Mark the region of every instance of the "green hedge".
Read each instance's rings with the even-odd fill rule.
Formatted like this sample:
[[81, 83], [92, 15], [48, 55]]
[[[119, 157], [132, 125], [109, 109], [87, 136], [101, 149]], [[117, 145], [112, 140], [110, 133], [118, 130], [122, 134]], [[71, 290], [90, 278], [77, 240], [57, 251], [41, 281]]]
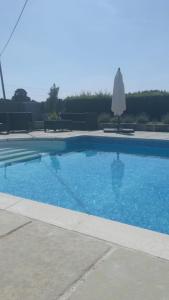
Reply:
[[169, 112], [169, 95], [165, 95], [161, 96], [148, 96], [136, 97], [138, 96], [132, 97], [127, 97], [127, 113], [132, 114], [139, 114], [144, 112], [150, 116], [150, 118], [155, 119], [159, 119], [165, 114], [168, 112]]
[[75, 96], [69, 97], [64, 100], [64, 105], [66, 113], [67, 112], [81, 113], [86, 112], [98, 112], [96, 113], [108, 112], [110, 111], [111, 103], [111, 96], [106, 94], [104, 95], [85, 95]]
[[[151, 119], [160, 119], [164, 115], [169, 112], [169, 93], [164, 92], [154, 93], [149, 93], [143, 92], [145, 93], [132, 94], [128, 94], [126, 97], [127, 109], [126, 113], [131, 115], [135, 115], [145, 113], [149, 115]], [[64, 100], [64, 108], [65, 112], [72, 112], [76, 113], [89, 112], [106, 113], [110, 113], [111, 109], [111, 100], [112, 96], [108, 94], [104, 94], [100, 94], [92, 95], [84, 95], [68, 97]]]

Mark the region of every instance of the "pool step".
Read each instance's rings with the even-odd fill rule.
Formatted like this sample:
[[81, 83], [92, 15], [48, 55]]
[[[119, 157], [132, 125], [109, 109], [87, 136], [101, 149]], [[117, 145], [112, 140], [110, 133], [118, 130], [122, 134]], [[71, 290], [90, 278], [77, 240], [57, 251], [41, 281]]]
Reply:
[[13, 164], [24, 162], [37, 159], [42, 157], [41, 156], [40, 154], [34, 153], [35, 154], [31, 154], [27, 155], [29, 154], [22, 156], [18, 157], [5, 160], [6, 161], [1, 161], [0, 164], [0, 168], [2, 167], [6, 167]]
[[0, 152], [0, 162], [3, 161], [10, 160], [8, 159], [13, 159], [26, 156], [28, 155], [37, 154], [37, 152], [33, 151], [28, 151], [24, 150], [26, 151], [22, 151], [10, 153], [3, 153], [2, 156]]
[[8, 151], [13, 149], [10, 148], [0, 148], [0, 153], [3, 152]]
[[0, 156], [4, 156], [10, 154], [20, 152], [24, 152], [29, 150], [25, 149], [14, 149], [9, 148], [5, 149], [0, 149]]

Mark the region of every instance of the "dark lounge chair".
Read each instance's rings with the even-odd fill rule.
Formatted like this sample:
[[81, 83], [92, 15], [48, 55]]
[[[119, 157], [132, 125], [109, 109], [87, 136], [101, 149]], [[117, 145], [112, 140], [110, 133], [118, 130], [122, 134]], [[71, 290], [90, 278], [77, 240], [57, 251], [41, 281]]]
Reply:
[[0, 132], [6, 131], [7, 133], [15, 131], [27, 131], [27, 132], [31, 131], [32, 125], [32, 113], [18, 112], [9, 112], [5, 113], [0, 113]]
[[123, 128], [118, 128], [120, 129], [116, 128], [104, 128], [104, 132], [107, 133], [118, 133], [127, 134], [131, 134], [135, 132], [134, 129], [125, 128], [127, 129]]
[[3, 132], [9, 133], [8, 132], [8, 128], [7, 124], [3, 123], [0, 123], [0, 133]]
[[72, 130], [72, 121], [70, 120], [47, 120], [45, 121], [44, 122], [44, 131], [46, 132], [48, 130], [52, 130], [57, 131], [57, 130], [61, 131], [66, 130]]

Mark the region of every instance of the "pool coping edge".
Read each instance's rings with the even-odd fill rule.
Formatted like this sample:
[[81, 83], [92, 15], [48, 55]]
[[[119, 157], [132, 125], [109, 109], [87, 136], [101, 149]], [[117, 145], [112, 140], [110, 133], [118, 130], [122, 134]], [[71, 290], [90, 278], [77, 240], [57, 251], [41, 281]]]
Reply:
[[163, 259], [169, 260], [169, 235], [130, 225], [114, 221], [113, 221], [79, 212], [44, 203], [26, 199], [8, 194], [0, 193], [0, 209], [3, 210], [36, 220], [40, 221], [65, 229], [73, 231], [106, 241], [107, 242], [115, 244], [135, 250], [141, 251]]

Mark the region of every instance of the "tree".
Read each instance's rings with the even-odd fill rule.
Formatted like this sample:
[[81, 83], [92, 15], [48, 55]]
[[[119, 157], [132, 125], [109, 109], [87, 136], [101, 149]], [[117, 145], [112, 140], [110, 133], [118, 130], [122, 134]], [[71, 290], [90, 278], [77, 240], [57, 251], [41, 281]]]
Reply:
[[27, 93], [24, 89], [20, 88], [16, 90], [14, 94], [14, 95], [11, 100], [13, 101], [20, 102], [27, 102], [31, 100], [30, 97], [27, 96]]
[[49, 96], [46, 101], [46, 109], [48, 113], [54, 113], [58, 112], [57, 113], [61, 112], [61, 101], [62, 100], [58, 99], [59, 89], [60, 88], [55, 86], [57, 85], [54, 84], [53, 85], [50, 89]]
[[56, 87], [55, 82], [52, 87], [51, 86], [49, 94], [50, 98], [53, 98], [58, 99], [59, 89], [59, 87]]

